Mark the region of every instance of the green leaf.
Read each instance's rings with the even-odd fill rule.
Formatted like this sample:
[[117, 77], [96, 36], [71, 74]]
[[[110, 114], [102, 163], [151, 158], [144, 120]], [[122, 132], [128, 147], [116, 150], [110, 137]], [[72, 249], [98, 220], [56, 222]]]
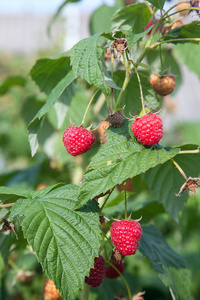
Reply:
[[70, 57], [68, 56], [61, 56], [63, 57], [55, 58], [44, 58], [37, 60], [35, 64], [32, 68], [30, 72], [31, 77], [39, 87], [41, 91], [46, 93], [48, 95], [51, 93], [52, 89], [56, 87], [59, 82], [69, 73], [71, 69], [70, 64]]
[[21, 86], [23, 87], [26, 83], [26, 79], [24, 77], [20, 76], [11, 76], [7, 78], [2, 82], [0, 82], [0, 95], [3, 95], [8, 92], [11, 87], [16, 86]]
[[154, 4], [152, 5], [159, 9], [163, 9], [164, 3], [165, 5], [165, 0], [150, 0], [147, 2], [151, 2], [149, 3]]
[[98, 45], [101, 34], [102, 33], [98, 33], [88, 38], [86, 38], [74, 45], [70, 52], [71, 59], [71, 63], [73, 71], [76, 76], [80, 76], [84, 79], [90, 84], [93, 84], [100, 89], [106, 94], [110, 93], [107, 85], [106, 85], [102, 66], [101, 57], [103, 51]]
[[100, 237], [99, 220], [99, 211], [97, 201], [91, 201], [79, 210], [74, 211], [73, 208], [77, 199], [78, 191], [78, 186], [68, 185], [56, 189], [44, 195], [37, 193], [33, 194], [33, 197], [19, 201], [12, 207], [11, 214], [13, 216], [17, 215], [22, 216], [19, 220], [26, 238], [36, 254], [38, 259], [49, 278], [53, 280], [56, 286], [60, 291], [64, 299], [75, 299], [80, 288], [82, 288], [85, 276], [89, 274], [90, 269], [94, 263], [94, 257], [98, 255]]
[[173, 49], [177, 58], [181, 60], [190, 70], [194, 72], [200, 77], [200, 44], [188, 43], [184, 43], [186, 44], [179, 44], [175, 45]]
[[171, 149], [165, 149], [153, 150], [149, 148], [146, 148], [134, 141], [133, 138], [127, 140], [128, 132], [128, 125], [126, 121], [124, 121], [124, 125], [118, 129], [111, 127], [105, 131], [108, 133], [107, 141], [100, 149], [96, 155], [92, 159], [90, 165], [85, 173], [76, 205], [76, 208], [80, 207], [90, 199], [113, 188], [116, 185], [121, 183], [128, 178], [131, 178], [143, 172], [145, 172], [149, 169], [165, 162], [176, 155], [179, 151], [179, 148]]
[[118, 30], [127, 31], [130, 29], [135, 33], [140, 33], [144, 31], [144, 27], [147, 25], [150, 18], [151, 14], [150, 10], [147, 4], [139, 2], [136, 3], [131, 5], [129, 5], [124, 7], [116, 12], [113, 16], [111, 20], [112, 27], [111, 29], [113, 32]]
[[[162, 36], [161, 40], [168, 41], [168, 40], [172, 43], [173, 43], [173, 39], [175, 40], [174, 43], [193, 42], [200, 42], [200, 21], [194, 21], [190, 23], [176, 28], [172, 30], [171, 30], [164, 35]], [[191, 41], [191, 39], [196, 39], [196, 41], [194, 40]], [[180, 39], [180, 41], [176, 40], [179, 39]], [[181, 39], [184, 39], [182, 42]]]
[[[173, 218], [178, 222], [178, 216], [180, 211], [183, 210], [184, 204], [189, 196], [187, 192], [183, 193], [180, 197], [175, 196], [175, 193], [178, 193], [182, 185], [185, 181], [183, 177], [175, 166], [172, 161], [167, 161], [164, 165], [160, 166], [160, 165], [154, 168], [149, 170], [144, 174], [143, 179], [147, 183], [149, 188], [153, 191], [155, 198], [161, 203], [162, 203], [165, 209], [171, 216]], [[174, 157], [174, 160], [179, 164], [186, 174], [187, 177], [191, 176], [194, 177], [198, 177], [200, 173], [199, 167], [200, 163], [200, 154], [179, 154]]]
[[[32, 156], [36, 153], [39, 144], [38, 141], [38, 133], [42, 125], [41, 121], [43, 121], [41, 119], [50, 109], [60, 97], [64, 91], [75, 79], [76, 78], [72, 71], [70, 71], [55, 87], [50, 94], [45, 104], [38, 112], [29, 124], [28, 128], [28, 132], [29, 142], [30, 143]], [[71, 96], [69, 100], [70, 102], [71, 100]]]
[[[119, 8], [119, 5], [113, 6], [109, 6], [105, 4], [104, 4], [100, 6], [93, 12], [93, 13], [90, 19], [90, 25], [89, 23], [90, 29], [90, 31], [92, 35], [96, 33], [103, 32], [101, 31], [109, 32], [111, 28], [110, 20], [115, 11]], [[102, 17], [103, 15], [103, 19]]]
[[61, 4], [58, 8], [56, 12], [51, 19], [48, 26], [47, 31], [49, 35], [51, 31], [51, 28], [53, 24], [60, 15], [65, 6], [69, 3], [79, 2], [81, 0], [65, 0], [65, 1], [61, 3]]
[[142, 226], [143, 234], [139, 244], [139, 250], [142, 254], [148, 258], [152, 265], [154, 269], [158, 274], [163, 283], [169, 288], [172, 295], [173, 299], [182, 300], [188, 300], [190, 297], [191, 273], [184, 259], [175, 252], [169, 245], [165, 240], [161, 233], [152, 225]]
[[[135, 73], [131, 78], [127, 87], [123, 95], [120, 106], [123, 107], [125, 104], [124, 113], [125, 115], [129, 116], [129, 112], [130, 114], [137, 113], [142, 108], [141, 101], [141, 97], [140, 90], [137, 77]], [[158, 97], [152, 88], [150, 84], [148, 79], [149, 77], [148, 72], [144, 71], [139, 72], [139, 73], [142, 86], [142, 89], [145, 102], [149, 108], [156, 109], [160, 108], [159, 107], [159, 101]], [[117, 86], [122, 87], [124, 81], [125, 75], [125, 71], [120, 71], [114, 72], [114, 80]], [[114, 90], [114, 98], [117, 99], [119, 95], [119, 91], [118, 90]]]

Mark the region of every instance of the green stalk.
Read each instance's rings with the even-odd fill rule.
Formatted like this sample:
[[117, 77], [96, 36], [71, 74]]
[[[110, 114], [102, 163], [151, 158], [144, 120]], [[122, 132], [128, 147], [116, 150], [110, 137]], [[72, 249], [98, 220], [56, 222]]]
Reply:
[[131, 292], [127, 282], [124, 277], [118, 269], [110, 262], [107, 263], [114, 268], [120, 276], [124, 282], [125, 285], [127, 290], [128, 295], [128, 299], [131, 300], [132, 300]]
[[84, 115], [82, 121], [81, 125], [82, 124], [83, 125], [88, 111], [91, 104], [95, 96], [99, 90], [98, 88], [94, 93], [92, 97], [89, 102]]
[[131, 74], [129, 68], [129, 64], [127, 60], [126, 53], [125, 53], [126, 51], [123, 52], [124, 64], [126, 69], [126, 73], [124, 82], [121, 90], [117, 100], [116, 102], [115, 109], [116, 110], [118, 109], [122, 98], [128, 84], [131, 77]]
[[89, 298], [89, 294], [90, 286], [88, 284], [84, 283], [82, 291], [80, 300], [88, 300]]
[[178, 163], [173, 160], [175, 159], [171, 159], [171, 160], [176, 167], [179, 171], [186, 181], [187, 181], [188, 178], [187, 177], [185, 173], [182, 169], [178, 164]]
[[153, 49], [160, 45], [164, 43], [177, 42], [191, 42], [189, 41], [193, 42], [192, 41], [196, 42], [200, 42], [200, 38], [181, 38], [177, 39], [174, 39], [166, 40], [159, 42], [157, 42], [150, 47], [150, 49]]
[[193, 154], [200, 153], [200, 149], [199, 148], [195, 150], [181, 150], [180, 149], [179, 154]]
[[127, 219], [127, 199], [126, 186], [126, 181], [125, 179], [124, 186], [125, 200], [125, 219]]
[[161, 76], [165, 75], [164, 74], [164, 69], [162, 56], [161, 45], [159, 45], [159, 52], [160, 56], [161, 70]]
[[104, 201], [104, 202], [101, 207], [100, 210], [101, 213], [106, 203], [109, 198], [115, 187], [113, 187], [108, 195]]
[[145, 107], [144, 99], [143, 94], [141, 81], [137, 70], [135, 67], [135, 73], [136, 73], [139, 85], [141, 98], [141, 102], [144, 116], [146, 114]]

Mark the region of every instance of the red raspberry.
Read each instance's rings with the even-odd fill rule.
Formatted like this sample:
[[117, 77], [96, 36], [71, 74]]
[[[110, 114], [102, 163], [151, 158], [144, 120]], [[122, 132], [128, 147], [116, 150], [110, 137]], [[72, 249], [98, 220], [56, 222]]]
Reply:
[[[105, 277], [112, 279], [114, 279], [120, 276], [118, 272], [111, 266], [109, 265], [110, 266], [106, 266], [105, 273]], [[119, 270], [122, 275], [124, 271], [124, 265], [122, 261], [119, 262], [115, 261], [111, 261], [114, 266]]]
[[136, 138], [139, 143], [149, 146], [154, 145], [159, 142], [163, 135], [163, 127], [161, 118], [155, 114], [151, 114], [149, 115], [145, 115], [136, 119], [132, 124], [131, 127], [133, 134]]
[[62, 296], [60, 294], [58, 289], [56, 289], [56, 287], [53, 281], [54, 280], [46, 279], [44, 283], [43, 295], [44, 299], [45, 300], [58, 300], [62, 299]]
[[174, 91], [176, 83], [176, 77], [174, 76], [161, 76], [157, 74], [151, 74], [150, 78], [149, 79], [151, 85], [156, 93], [162, 96], [165, 96], [172, 93]]
[[64, 132], [62, 140], [63, 140], [63, 143], [68, 153], [72, 155], [72, 156], [76, 156], [84, 153], [90, 150], [93, 145], [95, 141], [95, 136], [89, 131], [83, 127], [71, 126], [69, 126]]
[[121, 220], [113, 222], [110, 229], [111, 237], [112, 241], [119, 253], [121, 253], [123, 256], [135, 254], [138, 246], [138, 242], [139, 242], [142, 236], [142, 230], [141, 226], [137, 221], [131, 220], [125, 219], [127, 220]]
[[104, 277], [105, 273], [105, 262], [104, 258], [100, 255], [99, 257], [95, 257], [94, 262], [94, 268], [91, 268], [90, 270], [89, 277], [86, 276], [85, 279], [85, 283], [94, 287], [100, 286], [103, 282]]

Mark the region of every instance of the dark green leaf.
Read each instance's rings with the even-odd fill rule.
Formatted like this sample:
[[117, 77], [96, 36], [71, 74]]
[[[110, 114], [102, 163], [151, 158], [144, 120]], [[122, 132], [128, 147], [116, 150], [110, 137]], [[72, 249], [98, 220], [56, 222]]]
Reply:
[[144, 27], [147, 25], [151, 15], [150, 10], [147, 4], [139, 2], [136, 3], [131, 5], [129, 5], [124, 7], [116, 12], [113, 16], [111, 20], [112, 26], [111, 30], [114, 31], [122, 30], [123, 31], [127, 31], [131, 29], [134, 33], [140, 33], [144, 31]]
[[[120, 106], [122, 107], [125, 105], [124, 113], [128, 118], [130, 112], [131, 115], [132, 114], [136, 113], [142, 108], [141, 103], [141, 97], [140, 90], [137, 77], [135, 73], [131, 78], [127, 87], [123, 95]], [[140, 73], [139, 71], [143, 94], [145, 102], [149, 108], [156, 109], [160, 108], [159, 107], [159, 100], [156, 94], [152, 88], [150, 84], [148, 79], [149, 77], [147, 72], [143, 71], [141, 71]], [[116, 82], [117, 86], [122, 87], [124, 81], [125, 75], [125, 71], [118, 71], [114, 73], [114, 81]], [[116, 100], [120, 92], [118, 90], [114, 90], [114, 96]]]
[[[161, 165], [149, 170], [144, 174], [143, 178], [147, 183], [149, 187], [153, 192], [157, 200], [162, 203], [166, 210], [171, 216], [173, 218], [178, 222], [178, 216], [180, 211], [183, 210], [184, 204], [189, 197], [187, 192], [183, 193], [180, 197], [175, 196], [175, 192], [177, 195], [182, 185], [185, 181], [183, 177], [178, 170], [171, 161], [167, 161], [165, 164]], [[191, 176], [194, 177], [198, 177], [200, 173], [200, 168], [199, 170], [200, 162], [200, 154], [179, 154], [174, 157], [174, 160], [179, 164], [186, 174], [187, 177]]]
[[190, 296], [191, 274], [186, 263], [184, 259], [175, 252], [168, 244], [165, 240], [161, 233], [152, 225], [143, 226], [143, 234], [139, 246], [139, 251], [145, 256], [149, 259], [154, 269], [158, 274], [158, 275], [165, 285], [169, 288], [172, 295], [173, 299], [182, 300], [188, 300]]
[[32, 78], [39, 87], [41, 91], [46, 93], [48, 95], [51, 93], [52, 89], [56, 87], [59, 82], [69, 73], [71, 69], [70, 64], [70, 57], [68, 56], [61, 56], [63, 57], [55, 58], [44, 58], [37, 60], [35, 64], [32, 68], [30, 72], [30, 74]]
[[108, 133], [107, 142], [102, 146], [96, 155], [92, 159], [87, 171], [84, 175], [83, 181], [81, 185], [78, 201], [75, 207], [80, 207], [90, 199], [113, 188], [116, 185], [121, 183], [128, 178], [131, 178], [143, 172], [145, 172], [149, 169], [165, 162], [174, 156], [179, 152], [179, 148], [171, 149], [164, 149], [154, 150], [146, 148], [134, 141], [133, 138], [127, 140], [128, 132], [128, 126], [126, 121], [124, 121], [124, 125], [118, 129], [111, 127], [105, 131]]
[[20, 76], [11, 76], [7, 78], [2, 82], [0, 84], [0, 95], [3, 95], [8, 92], [9, 89], [14, 86], [21, 86], [23, 87], [26, 83], [26, 79], [24, 77]]
[[26, 238], [36, 254], [37, 257], [49, 278], [53, 280], [57, 287], [60, 291], [64, 299], [75, 299], [80, 288], [82, 288], [85, 276], [89, 274], [90, 269], [94, 263], [94, 257], [98, 255], [100, 235], [99, 222], [99, 210], [96, 201], [91, 201], [79, 210], [74, 211], [73, 208], [77, 199], [78, 187], [71, 185], [58, 188], [44, 195], [42, 190], [33, 194], [30, 198], [19, 201], [13, 206], [11, 213], [12, 216], [18, 215], [21, 216], [19, 220]]
[[188, 43], [184, 43], [186, 44], [179, 44], [175, 45], [174, 50], [175, 54], [179, 60], [180, 59], [191, 71], [195, 72], [200, 78], [200, 44]]
[[[191, 40], [189, 39], [196, 39], [196, 41], [194, 40], [192, 41], [195, 42], [200, 42], [200, 21], [194, 21], [190, 23], [176, 28], [172, 30], [171, 30], [164, 35], [163, 36], [161, 40], [169, 41], [172, 43], [173, 43], [173, 39], [175, 40], [174, 43], [185, 42], [191, 42]], [[176, 40], [179, 39], [180, 39], [180, 41]], [[181, 39], [184, 39], [182, 42]]]
[[106, 94], [110, 93], [107, 85], [106, 85], [103, 71], [101, 59], [102, 51], [98, 45], [101, 34], [102, 33], [98, 33], [90, 37], [82, 40], [75, 45], [73, 47], [70, 52], [71, 58], [71, 62], [73, 71], [76, 76], [80, 76], [84, 79], [90, 84], [93, 84], [100, 89]]

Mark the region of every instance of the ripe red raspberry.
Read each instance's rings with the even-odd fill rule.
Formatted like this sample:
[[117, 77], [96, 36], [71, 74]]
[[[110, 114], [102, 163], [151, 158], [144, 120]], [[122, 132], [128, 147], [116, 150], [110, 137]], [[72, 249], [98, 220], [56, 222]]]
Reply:
[[95, 136], [89, 131], [83, 127], [71, 126], [69, 126], [64, 132], [62, 140], [65, 147], [68, 153], [72, 155], [72, 156], [76, 156], [84, 153], [90, 150], [93, 145], [95, 141]]
[[136, 119], [132, 124], [131, 127], [133, 134], [136, 138], [139, 143], [149, 146], [154, 145], [159, 142], [163, 135], [163, 126], [161, 118], [155, 114], [151, 114], [149, 115], [145, 115]]
[[157, 74], [151, 74], [150, 78], [149, 79], [151, 85], [156, 93], [162, 96], [165, 96], [172, 93], [174, 91], [176, 83], [176, 77], [174, 76], [161, 76]]
[[110, 231], [111, 235], [111, 239], [113, 243], [118, 251], [120, 253], [124, 256], [128, 255], [132, 255], [135, 254], [138, 246], [138, 242], [139, 242], [142, 236], [142, 230], [141, 225], [136, 221], [127, 219], [125, 220], [119, 220], [112, 223]]
[[[114, 279], [120, 276], [118, 272], [110, 265], [108, 266], [106, 266], [105, 273], [105, 277], [112, 279]], [[112, 264], [119, 270], [122, 275], [124, 271], [124, 265], [122, 261], [119, 262], [115, 261], [111, 261]]]
[[56, 289], [56, 287], [53, 281], [54, 280], [46, 279], [44, 283], [43, 294], [44, 300], [58, 300], [62, 299], [62, 296], [60, 294], [58, 289]]
[[86, 276], [85, 279], [85, 283], [94, 287], [100, 286], [103, 282], [104, 277], [105, 273], [105, 262], [104, 258], [100, 255], [99, 257], [95, 257], [94, 262], [94, 268], [91, 268], [90, 270], [89, 277]]

